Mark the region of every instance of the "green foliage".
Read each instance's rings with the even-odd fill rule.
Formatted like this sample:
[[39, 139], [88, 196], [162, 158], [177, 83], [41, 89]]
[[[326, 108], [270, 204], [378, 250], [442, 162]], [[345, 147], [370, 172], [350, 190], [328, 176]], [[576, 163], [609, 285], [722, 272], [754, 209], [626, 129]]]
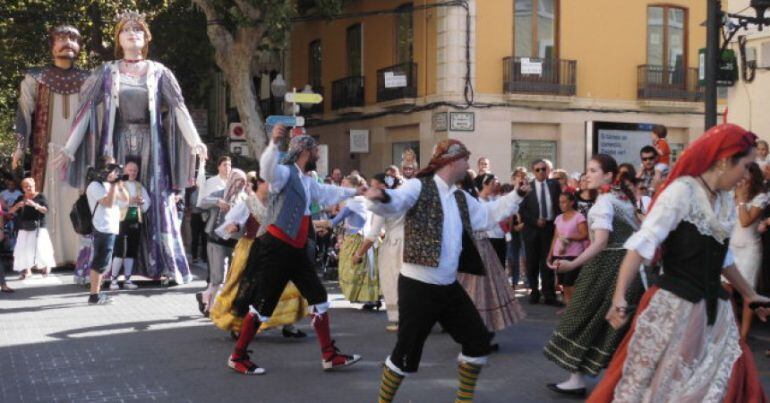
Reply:
[[13, 140], [12, 127], [18, 96], [18, 88], [26, 68], [50, 64], [50, 48], [47, 41], [49, 29], [56, 25], [69, 24], [79, 29], [83, 37], [82, 51], [77, 66], [89, 69], [114, 58], [114, 27], [117, 13], [129, 9], [147, 13], [153, 37], [150, 47], [150, 57], [163, 63], [176, 73], [185, 95], [190, 103], [197, 104], [204, 102], [214, 64], [212, 55], [213, 51], [207, 39], [205, 19], [201, 12], [192, 7], [190, 0], [101, 0], [97, 2], [89, 0], [0, 0], [4, 3], [0, 10], [0, 156], [8, 156], [12, 150]]

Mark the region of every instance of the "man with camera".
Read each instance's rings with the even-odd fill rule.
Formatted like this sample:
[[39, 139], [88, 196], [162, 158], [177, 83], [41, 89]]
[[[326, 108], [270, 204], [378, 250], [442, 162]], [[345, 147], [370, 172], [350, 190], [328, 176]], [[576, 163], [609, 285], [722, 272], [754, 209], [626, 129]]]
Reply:
[[107, 295], [99, 293], [103, 274], [110, 268], [115, 241], [120, 229], [120, 209], [118, 205], [118, 200], [125, 203], [129, 202], [129, 195], [123, 185], [123, 181], [128, 180], [127, 175], [122, 175], [122, 166], [115, 164], [114, 158], [107, 156], [103, 156], [100, 161], [100, 167], [97, 178], [91, 182], [87, 188], [86, 193], [93, 216], [92, 251], [93, 256], [90, 271], [90, 295], [88, 301], [90, 305], [101, 305], [113, 302]]

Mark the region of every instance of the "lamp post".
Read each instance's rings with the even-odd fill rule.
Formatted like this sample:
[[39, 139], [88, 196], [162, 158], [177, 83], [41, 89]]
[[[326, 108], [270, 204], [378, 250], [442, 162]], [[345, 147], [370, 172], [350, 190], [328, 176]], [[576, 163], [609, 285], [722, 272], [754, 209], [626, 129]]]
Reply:
[[[705, 61], [705, 127], [706, 131], [717, 124], [717, 78], [722, 50], [728, 46], [730, 41], [738, 31], [745, 28], [749, 25], [757, 25], [760, 31], [765, 25], [770, 26], [770, 18], [764, 18], [765, 11], [770, 7], [770, 0], [751, 0], [750, 5], [756, 12], [756, 18], [737, 14], [726, 14], [721, 11], [721, 0], [707, 0], [707, 37]], [[725, 23], [724, 19], [725, 15], [736, 21], [727, 25], [729, 31], [724, 44], [720, 44], [720, 34]]]

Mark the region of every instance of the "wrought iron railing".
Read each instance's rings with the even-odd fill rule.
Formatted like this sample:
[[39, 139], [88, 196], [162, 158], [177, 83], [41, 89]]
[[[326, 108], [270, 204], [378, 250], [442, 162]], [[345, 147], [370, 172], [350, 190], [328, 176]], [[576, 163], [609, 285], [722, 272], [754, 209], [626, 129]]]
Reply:
[[700, 102], [703, 100], [703, 88], [698, 82], [698, 68], [670, 68], [666, 66], [652, 65], [641, 65], [637, 67], [638, 81], [637, 94], [639, 99], [655, 99]]
[[407, 62], [377, 70], [377, 102], [382, 102], [406, 98], [413, 98], [417, 97], [417, 63], [411, 62]]
[[360, 107], [364, 106], [364, 76], [351, 76], [337, 80], [332, 83], [332, 109], [334, 110], [352, 107]]
[[571, 96], [576, 94], [576, 78], [577, 62], [573, 60], [567, 60], [547, 58], [543, 59], [537, 58], [505, 57], [503, 61], [503, 93], [520, 93], [545, 94]]

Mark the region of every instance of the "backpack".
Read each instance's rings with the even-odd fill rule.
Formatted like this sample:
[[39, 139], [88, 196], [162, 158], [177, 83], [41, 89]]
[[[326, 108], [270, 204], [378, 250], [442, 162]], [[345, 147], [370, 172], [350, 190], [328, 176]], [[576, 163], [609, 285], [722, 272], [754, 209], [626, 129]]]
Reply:
[[93, 232], [93, 225], [92, 221], [95, 211], [98, 206], [98, 201], [93, 211], [90, 208], [86, 194], [81, 194], [72, 207], [70, 214], [70, 218], [75, 232], [82, 236], [89, 235]]

